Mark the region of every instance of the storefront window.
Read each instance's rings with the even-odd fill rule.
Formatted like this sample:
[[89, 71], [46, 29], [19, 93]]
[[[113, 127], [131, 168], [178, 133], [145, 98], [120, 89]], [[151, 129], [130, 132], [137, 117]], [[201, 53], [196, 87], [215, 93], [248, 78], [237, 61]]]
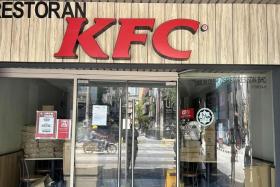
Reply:
[[182, 186], [192, 185], [205, 186], [244, 186], [257, 186], [260, 182], [262, 186], [270, 186], [270, 169], [274, 167], [273, 114], [271, 73], [246, 74], [188, 73], [181, 75], [179, 82], [180, 108], [179, 124], [180, 132], [180, 181]]

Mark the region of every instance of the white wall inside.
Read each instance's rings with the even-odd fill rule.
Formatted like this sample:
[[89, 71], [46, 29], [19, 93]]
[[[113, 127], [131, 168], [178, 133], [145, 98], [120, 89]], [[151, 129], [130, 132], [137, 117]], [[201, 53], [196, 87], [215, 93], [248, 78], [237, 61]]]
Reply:
[[0, 154], [6, 153], [18, 150], [21, 148], [21, 130], [24, 125], [35, 125], [36, 115], [36, 111], [41, 109], [42, 105], [55, 105], [55, 108], [59, 108], [61, 103], [61, 99], [64, 95], [62, 90], [46, 81], [47, 80], [35, 79], [25, 79], [5, 78], [1, 78], [0, 81]]
[[257, 87], [251, 84], [249, 88], [249, 117], [249, 121], [251, 140], [252, 145], [253, 157], [269, 161], [274, 162], [274, 132], [273, 107], [272, 88], [271, 75], [267, 74], [265, 87]]

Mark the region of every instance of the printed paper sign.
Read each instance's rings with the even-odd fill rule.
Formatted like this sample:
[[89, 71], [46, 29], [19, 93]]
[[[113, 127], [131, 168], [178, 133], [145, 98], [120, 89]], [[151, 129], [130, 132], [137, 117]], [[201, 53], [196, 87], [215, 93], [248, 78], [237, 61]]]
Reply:
[[69, 119], [58, 119], [57, 122], [57, 139], [61, 139], [65, 140], [70, 139], [71, 133], [71, 120]]
[[92, 125], [101, 126], [106, 126], [107, 124], [107, 106], [105, 105], [93, 105], [92, 110]]
[[55, 139], [56, 137], [56, 130], [57, 116], [57, 112], [55, 111], [37, 111], [36, 126], [36, 130], [35, 139]]

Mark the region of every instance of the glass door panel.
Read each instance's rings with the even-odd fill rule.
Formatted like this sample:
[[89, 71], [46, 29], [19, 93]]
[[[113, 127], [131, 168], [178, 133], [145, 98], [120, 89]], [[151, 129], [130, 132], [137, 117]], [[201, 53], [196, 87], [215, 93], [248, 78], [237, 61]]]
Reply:
[[127, 170], [129, 182], [135, 187], [147, 186], [152, 187], [171, 187], [176, 186], [176, 135], [176, 86], [166, 86], [166, 83], [147, 83], [129, 82], [128, 87], [128, 123], [131, 129], [127, 130], [128, 134], [127, 149]]
[[100, 187], [117, 187], [119, 184], [120, 172], [119, 165], [120, 165], [119, 158], [120, 160], [119, 150], [120, 146], [119, 142], [119, 138], [121, 130], [121, 116], [125, 116], [126, 110], [126, 83], [116, 82], [103, 82], [83, 80], [79, 80], [78, 83], [77, 106], [78, 106], [77, 113], [75, 160], [75, 186], [84, 187], [90, 186], [91, 187], [95, 186]]

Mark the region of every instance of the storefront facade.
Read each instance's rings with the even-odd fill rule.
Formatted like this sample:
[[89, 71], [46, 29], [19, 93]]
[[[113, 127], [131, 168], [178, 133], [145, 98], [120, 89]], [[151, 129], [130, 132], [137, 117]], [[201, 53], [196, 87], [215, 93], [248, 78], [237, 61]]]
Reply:
[[[280, 127], [278, 113], [280, 108], [278, 95], [280, 91], [279, 83], [280, 45], [280, 6], [273, 1], [243, 2], [202, 2], [187, 2], [72, 2], [24, 3], [2, 3], [0, 55], [0, 79], [20, 79], [24, 80], [39, 79], [52, 80], [51, 84], [57, 86], [56, 80], [65, 80], [71, 82], [69, 109], [66, 113], [72, 120], [71, 140], [64, 144], [64, 178], [67, 186], [185, 186], [189, 185], [206, 186], [279, 186], [280, 182], [278, 178], [280, 172], [277, 160], [280, 154], [277, 133]], [[92, 132], [97, 132], [113, 146], [102, 150], [95, 150], [89, 142]], [[198, 123], [200, 109], [204, 108], [211, 111], [211, 121], [204, 126]], [[103, 109], [107, 111], [104, 124], [94, 124], [94, 115]], [[260, 181], [256, 176], [270, 178]]]

